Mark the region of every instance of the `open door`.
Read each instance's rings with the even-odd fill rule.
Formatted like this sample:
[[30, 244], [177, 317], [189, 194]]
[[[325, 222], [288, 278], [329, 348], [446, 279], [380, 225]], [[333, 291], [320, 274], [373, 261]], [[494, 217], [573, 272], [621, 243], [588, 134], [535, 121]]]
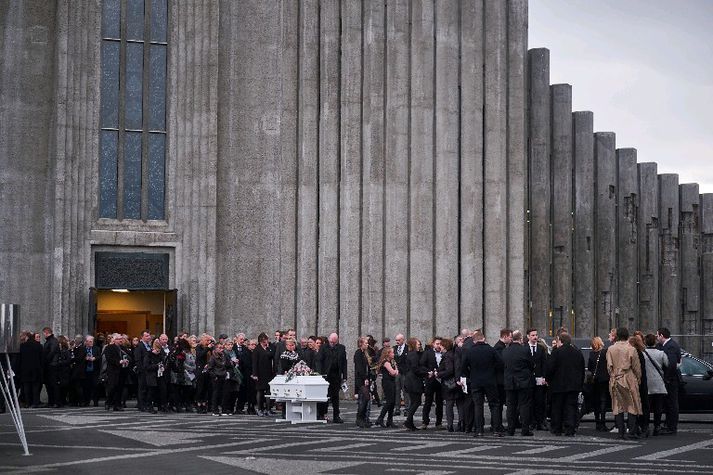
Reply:
[[172, 342], [178, 330], [177, 327], [177, 290], [174, 289], [164, 292], [164, 331], [169, 338], [168, 340]]
[[97, 289], [92, 286], [89, 290], [88, 308], [87, 325], [87, 335], [95, 335], [95, 328], [97, 313]]

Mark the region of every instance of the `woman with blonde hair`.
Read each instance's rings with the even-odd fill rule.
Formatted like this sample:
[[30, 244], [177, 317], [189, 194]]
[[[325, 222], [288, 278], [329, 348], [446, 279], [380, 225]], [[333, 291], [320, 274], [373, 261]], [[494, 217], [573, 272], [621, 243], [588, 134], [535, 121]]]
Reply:
[[590, 376], [587, 376], [588, 382], [592, 388], [592, 398], [593, 402], [596, 427], [596, 431], [605, 432], [609, 430], [606, 425], [606, 411], [609, 395], [609, 375], [606, 362], [606, 355], [607, 349], [604, 345], [603, 341], [598, 335], [591, 339], [591, 352], [589, 353], [587, 370]]
[[[383, 427], [393, 427], [393, 417], [395, 402], [395, 390], [396, 392], [395, 378], [400, 374], [394, 356], [394, 347], [383, 347], [377, 367], [377, 371], [382, 375], [382, 388], [384, 392], [384, 403], [379, 416], [376, 421], [376, 425]], [[384, 424], [384, 416], [388, 417]]]

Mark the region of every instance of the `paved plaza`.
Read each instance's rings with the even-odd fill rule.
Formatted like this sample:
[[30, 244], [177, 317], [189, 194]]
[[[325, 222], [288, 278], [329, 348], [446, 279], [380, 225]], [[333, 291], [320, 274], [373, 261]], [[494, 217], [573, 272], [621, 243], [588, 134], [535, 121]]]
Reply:
[[356, 405], [345, 402], [344, 425], [288, 425], [253, 416], [217, 417], [193, 414], [148, 415], [131, 409], [121, 413], [107, 412], [102, 408], [36, 409], [22, 412], [32, 456], [24, 457], [8, 414], [0, 415], [0, 473], [150, 473], [237, 473], [290, 474], [295, 473], [364, 474], [387, 473], [428, 474], [486, 473], [503, 474], [637, 474], [668, 473], [689, 474], [713, 472], [713, 417], [683, 415], [678, 436], [649, 438], [641, 441], [619, 441], [614, 435], [595, 433], [588, 420], [576, 437], [556, 437], [546, 432], [536, 432], [534, 437], [486, 437], [476, 440], [463, 434], [432, 430], [411, 432], [400, 429], [358, 429], [354, 423]]

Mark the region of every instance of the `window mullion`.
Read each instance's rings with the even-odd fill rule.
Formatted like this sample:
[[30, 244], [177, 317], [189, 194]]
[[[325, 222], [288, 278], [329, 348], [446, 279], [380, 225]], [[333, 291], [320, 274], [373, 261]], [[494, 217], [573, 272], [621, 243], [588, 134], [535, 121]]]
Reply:
[[141, 165], [141, 218], [145, 221], [148, 217], [148, 206], [149, 164], [148, 155], [149, 103], [150, 85], [149, 87], [150, 69], [151, 0], [145, 0], [144, 5], [144, 21], [143, 76], [142, 80], [143, 84], [142, 89], [142, 142]]
[[125, 132], [125, 106], [126, 84], [126, 34], [126, 23], [127, 7], [126, 0], [121, 0], [120, 27], [120, 56], [119, 87], [119, 123], [117, 162], [117, 219], [121, 220], [124, 219], [124, 166]]

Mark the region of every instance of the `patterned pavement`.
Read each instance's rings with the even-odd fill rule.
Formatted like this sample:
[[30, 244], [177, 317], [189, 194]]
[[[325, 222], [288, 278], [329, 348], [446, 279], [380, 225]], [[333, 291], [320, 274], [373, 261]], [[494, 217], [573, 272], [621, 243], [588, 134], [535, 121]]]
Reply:
[[595, 433], [588, 422], [576, 437], [557, 437], [538, 431], [534, 438], [512, 437], [499, 438], [487, 436], [476, 440], [463, 434], [432, 430], [409, 432], [399, 429], [359, 429], [354, 425], [355, 403], [344, 403], [343, 417], [347, 424], [286, 425], [270, 419], [248, 416], [217, 417], [192, 414], [147, 415], [130, 409], [122, 413], [106, 412], [103, 408], [39, 409], [22, 411], [32, 456], [23, 457], [9, 414], [0, 414], [0, 473], [125, 473], [137, 469], [142, 473], [193, 473], [198, 472], [223, 473], [304, 474], [317, 473], [350, 474], [397, 473], [440, 475], [475, 472], [501, 474], [590, 474], [713, 473], [713, 445], [711, 416], [687, 416], [677, 437], [658, 437], [640, 441], [620, 441], [612, 435]]

